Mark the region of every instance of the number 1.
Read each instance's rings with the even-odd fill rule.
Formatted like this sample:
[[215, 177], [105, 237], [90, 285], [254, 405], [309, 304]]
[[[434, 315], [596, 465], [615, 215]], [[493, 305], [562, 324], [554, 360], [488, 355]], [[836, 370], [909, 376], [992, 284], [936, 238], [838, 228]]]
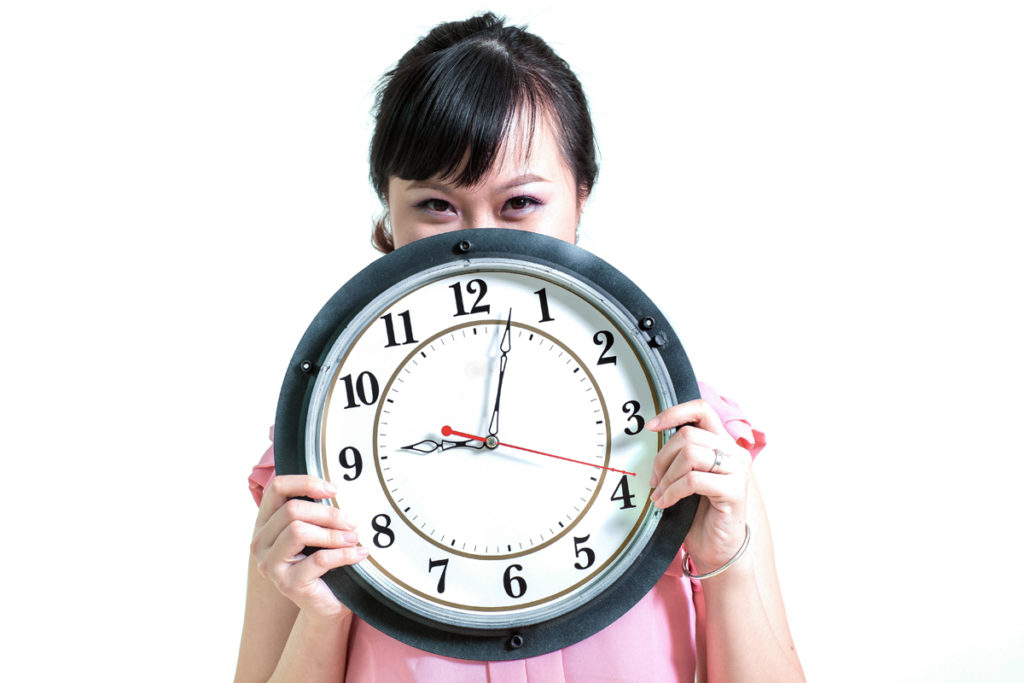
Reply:
[[535, 293], [538, 297], [542, 316], [539, 322], [549, 322], [555, 320], [550, 314], [548, 302], [545, 287], [533, 293]]

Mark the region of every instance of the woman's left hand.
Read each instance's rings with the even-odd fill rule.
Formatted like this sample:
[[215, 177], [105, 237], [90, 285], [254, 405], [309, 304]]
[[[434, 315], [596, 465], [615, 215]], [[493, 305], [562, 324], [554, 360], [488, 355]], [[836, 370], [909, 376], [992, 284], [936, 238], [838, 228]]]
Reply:
[[704, 573], [721, 567], [735, 555], [744, 542], [751, 455], [730, 436], [712, 406], [702, 399], [696, 399], [667, 409], [646, 424], [648, 429], [658, 432], [677, 427], [678, 431], [666, 442], [655, 458], [651, 486], [655, 489], [651, 498], [657, 507], [666, 508], [693, 493], [702, 496], [692, 525], [685, 539], [685, 545], [697, 573]]

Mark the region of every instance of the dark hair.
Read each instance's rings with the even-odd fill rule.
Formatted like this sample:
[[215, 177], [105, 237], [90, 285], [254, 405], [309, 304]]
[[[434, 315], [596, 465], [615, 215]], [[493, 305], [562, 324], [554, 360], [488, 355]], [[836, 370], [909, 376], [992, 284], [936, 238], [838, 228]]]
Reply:
[[[530, 135], [538, 116], [549, 116], [566, 162], [574, 174], [580, 201], [589, 196], [598, 172], [592, 122], [583, 89], [572, 70], [543, 40], [519, 27], [504, 26], [504, 19], [488, 13], [463, 21], [440, 24], [417, 43], [379, 83], [375, 107], [376, 125], [370, 148], [370, 180], [380, 199], [386, 204], [389, 179], [394, 176], [409, 180], [422, 180], [436, 176], [452, 180], [459, 186], [472, 186], [483, 178], [500, 152], [514, 120], [519, 116]], [[373, 235], [374, 246], [385, 253], [395, 249], [385, 215], [377, 221]]]

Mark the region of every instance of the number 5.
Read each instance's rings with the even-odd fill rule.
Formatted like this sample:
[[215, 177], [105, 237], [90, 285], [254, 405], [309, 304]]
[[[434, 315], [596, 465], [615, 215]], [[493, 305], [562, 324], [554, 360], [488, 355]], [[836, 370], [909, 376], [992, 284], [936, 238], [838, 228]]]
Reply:
[[585, 557], [585, 563], [575, 562], [574, 567], [580, 570], [584, 570], [592, 566], [595, 560], [595, 554], [593, 550], [587, 547], [581, 547], [580, 544], [589, 540], [590, 536], [588, 535], [581, 537], [574, 537], [575, 551], [577, 559], [582, 555]]

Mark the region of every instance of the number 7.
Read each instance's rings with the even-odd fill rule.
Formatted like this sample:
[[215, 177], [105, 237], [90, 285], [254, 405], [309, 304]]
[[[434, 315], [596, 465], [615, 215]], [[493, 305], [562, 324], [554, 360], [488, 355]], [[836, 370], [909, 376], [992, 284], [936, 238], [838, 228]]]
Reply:
[[440, 560], [429, 560], [428, 574], [436, 567], [442, 567], [441, 575], [438, 581], [437, 588], [438, 593], [445, 593], [445, 579], [449, 560], [447, 558]]

